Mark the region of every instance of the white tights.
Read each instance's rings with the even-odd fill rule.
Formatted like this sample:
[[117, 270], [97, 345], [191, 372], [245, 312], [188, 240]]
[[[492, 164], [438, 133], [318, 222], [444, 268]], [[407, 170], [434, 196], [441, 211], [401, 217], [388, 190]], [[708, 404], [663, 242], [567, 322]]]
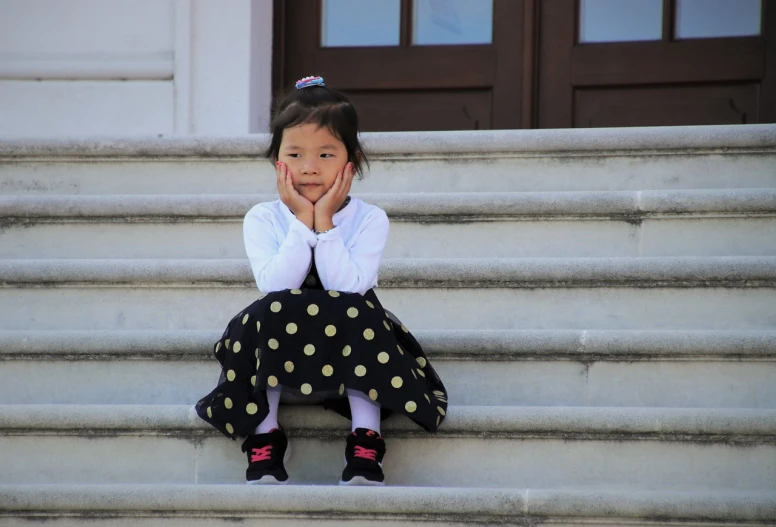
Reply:
[[[362, 392], [348, 389], [347, 393], [352, 416], [352, 432], [359, 428], [365, 428], [380, 433], [380, 405], [370, 399], [367, 395]], [[255, 431], [258, 434], [269, 433], [272, 429], [279, 428], [277, 415], [282, 390], [282, 386], [278, 386], [274, 388], [268, 387], [266, 392], [269, 408], [269, 412], [267, 416], [258, 426]]]

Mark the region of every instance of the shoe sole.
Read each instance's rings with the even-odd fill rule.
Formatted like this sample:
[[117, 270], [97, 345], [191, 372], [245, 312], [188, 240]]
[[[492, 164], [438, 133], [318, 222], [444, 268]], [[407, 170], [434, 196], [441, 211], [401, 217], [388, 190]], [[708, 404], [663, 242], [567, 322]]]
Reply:
[[[266, 475], [261, 478], [257, 480], [250, 480], [245, 483], [248, 485], [288, 485], [290, 482], [290, 478], [283, 481], [279, 480], [273, 476], [270, 475]], [[291, 456], [291, 447], [289, 441], [283, 460], [284, 468]]]
[[347, 481], [341, 480], [339, 483], [340, 486], [385, 486], [385, 481], [375, 481], [369, 480], [362, 476], [354, 476], [351, 480]]
[[251, 485], [285, 485], [289, 484], [289, 480], [282, 481], [278, 480], [273, 476], [265, 476], [257, 480], [247, 481], [246, 484]]

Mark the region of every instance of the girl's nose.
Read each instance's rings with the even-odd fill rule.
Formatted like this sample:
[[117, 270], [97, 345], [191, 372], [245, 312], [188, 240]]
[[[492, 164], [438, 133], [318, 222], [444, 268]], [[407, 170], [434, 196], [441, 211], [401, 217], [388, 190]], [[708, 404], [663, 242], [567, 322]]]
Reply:
[[305, 174], [315, 174], [318, 172], [316, 164], [311, 162], [305, 162], [302, 167], [302, 173]]

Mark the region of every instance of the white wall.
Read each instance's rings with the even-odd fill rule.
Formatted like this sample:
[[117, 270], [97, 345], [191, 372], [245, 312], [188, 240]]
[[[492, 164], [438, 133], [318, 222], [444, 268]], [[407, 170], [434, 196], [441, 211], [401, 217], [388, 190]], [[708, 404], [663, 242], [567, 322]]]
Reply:
[[268, 121], [271, 87], [272, 0], [52, 0], [0, 0], [0, 135], [31, 136], [113, 134], [237, 134], [264, 130]]

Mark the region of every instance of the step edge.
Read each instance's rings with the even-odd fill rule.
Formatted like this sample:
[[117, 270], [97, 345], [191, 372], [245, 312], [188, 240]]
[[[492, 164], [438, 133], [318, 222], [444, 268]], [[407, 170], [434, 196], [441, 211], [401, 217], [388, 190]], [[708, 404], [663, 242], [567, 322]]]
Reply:
[[[683, 358], [746, 359], [776, 359], [776, 330], [414, 330], [413, 334], [429, 355], [436, 359], [453, 360], [486, 359], [490, 356], [513, 358], [540, 359], [559, 357], [581, 360], [595, 358], [605, 361], [607, 357], [630, 360]], [[213, 360], [213, 345], [221, 336], [221, 331], [189, 330], [129, 330], [123, 331], [99, 330], [0, 330], [0, 359], [53, 357], [90, 358], [120, 360], [148, 357], [179, 357], [188, 360]]]
[[[776, 442], [776, 409], [599, 407], [448, 406], [446, 419], [435, 436], [424, 432], [407, 418], [395, 417], [385, 421], [384, 430], [391, 437], [540, 437], [568, 439], [647, 439], [758, 444]], [[191, 435], [218, 435], [211, 427], [199, 418], [192, 405], [92, 405], [2, 404], [0, 408], [0, 433], [16, 435], [69, 432], [75, 436], [156, 434]], [[293, 436], [340, 436], [350, 421], [332, 412], [322, 412], [318, 406], [291, 405], [284, 408], [283, 424]]]
[[[772, 287], [776, 281], [776, 256], [732, 256], [728, 257], [596, 257], [536, 258], [399, 258], [383, 260], [379, 278], [382, 287], [401, 288], [412, 287], [451, 288], [491, 287], [676, 287], [718, 286], [723, 287]], [[246, 259], [2, 259], [0, 263], [0, 284], [5, 286], [20, 285], [105, 284], [121, 285], [136, 284], [179, 284], [185, 287], [234, 285], [253, 288], [253, 275]]]
[[[366, 150], [375, 160], [382, 156], [436, 154], [452, 155], [473, 153], [479, 155], [505, 153], [547, 153], [578, 152], [600, 156], [610, 152], [627, 153], [692, 151], [697, 150], [718, 150], [722, 153], [745, 149], [772, 151], [776, 148], [776, 124], [752, 124], [748, 125], [733, 125], [536, 130], [451, 131], [431, 132], [369, 132], [361, 134]], [[269, 142], [268, 133], [230, 136], [132, 136], [110, 135], [99, 136], [32, 138], [0, 137], [0, 158], [71, 157], [153, 157], [158, 158], [181, 157], [246, 157], [260, 160]]]
[[199, 515], [278, 513], [285, 516], [315, 514], [365, 517], [375, 515], [396, 519], [405, 518], [422, 520], [446, 515], [464, 519], [476, 517], [527, 518], [641, 518], [653, 521], [676, 519], [689, 520], [768, 521], [776, 517], [776, 493], [761, 491], [666, 492], [654, 491], [618, 491], [486, 488], [388, 487], [378, 489], [328, 486], [290, 486], [258, 489], [245, 485], [160, 485], [156, 484], [118, 485], [0, 485], [0, 507], [15, 514], [34, 511], [53, 516], [63, 512], [111, 512], [129, 515], [143, 511], [161, 511], [181, 515], [195, 512]]
[[[384, 209], [391, 218], [400, 221], [412, 221], [418, 218], [433, 221], [461, 221], [480, 218], [517, 220], [547, 217], [616, 218], [635, 220], [654, 216], [681, 217], [721, 214], [733, 216], [776, 213], [776, 188], [754, 189], [662, 190], [621, 191], [470, 193], [441, 194], [429, 193], [403, 194], [357, 194], [353, 195]], [[244, 195], [103, 195], [97, 196], [75, 195], [28, 195], [0, 196], [0, 217], [8, 221], [26, 222], [62, 219], [133, 219], [149, 221], [153, 218], [172, 220], [184, 218], [239, 221], [256, 203], [278, 200], [275, 194]]]

